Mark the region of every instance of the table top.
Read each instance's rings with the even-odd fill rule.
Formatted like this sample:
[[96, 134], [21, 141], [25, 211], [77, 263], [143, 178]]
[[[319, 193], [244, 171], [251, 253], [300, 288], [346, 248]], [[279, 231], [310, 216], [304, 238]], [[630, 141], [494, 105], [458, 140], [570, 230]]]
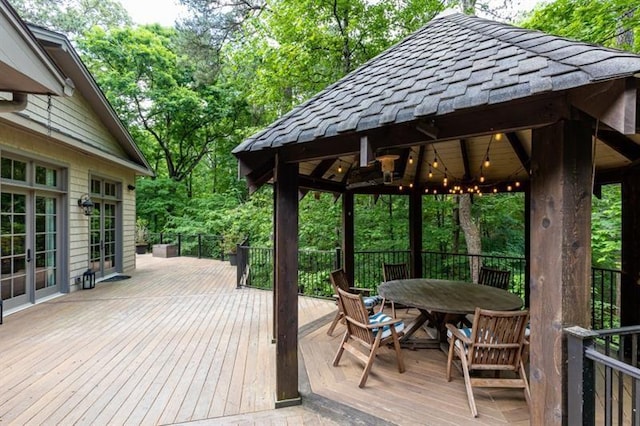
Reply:
[[524, 304], [519, 296], [504, 290], [494, 287], [459, 281], [417, 278], [390, 281], [382, 283], [378, 288], [379, 294], [387, 300], [422, 309], [433, 311], [458, 314], [474, 313], [476, 307], [493, 310], [518, 310]]

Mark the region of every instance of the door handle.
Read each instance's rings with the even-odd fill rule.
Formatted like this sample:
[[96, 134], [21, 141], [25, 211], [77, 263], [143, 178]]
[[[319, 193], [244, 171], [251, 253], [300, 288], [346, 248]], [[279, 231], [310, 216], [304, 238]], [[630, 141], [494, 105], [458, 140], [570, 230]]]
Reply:
[[31, 249], [27, 249], [27, 256], [26, 261], [29, 262], [32, 260], [31, 257]]

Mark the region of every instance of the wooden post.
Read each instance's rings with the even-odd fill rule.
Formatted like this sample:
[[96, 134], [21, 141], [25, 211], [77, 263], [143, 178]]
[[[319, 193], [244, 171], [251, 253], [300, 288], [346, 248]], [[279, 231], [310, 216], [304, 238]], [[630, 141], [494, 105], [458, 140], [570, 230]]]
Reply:
[[342, 194], [342, 247], [343, 259], [342, 266], [347, 276], [349, 282], [353, 287], [355, 284], [355, 265], [354, 254], [355, 250], [354, 241], [354, 192], [346, 192]]
[[552, 125], [532, 130], [531, 227], [530, 291], [531, 313], [530, 380], [532, 399], [531, 410], [531, 425], [561, 425], [566, 422], [567, 368], [563, 328], [576, 325], [587, 329], [590, 323], [591, 215], [591, 201], [593, 170], [592, 159], [593, 153], [591, 131], [579, 123], [571, 121], [561, 121]]
[[422, 204], [422, 192], [415, 187], [410, 194], [409, 209], [409, 225], [410, 265], [410, 269], [411, 277], [416, 278], [421, 278], [423, 265], [422, 258], [422, 235], [423, 227]]
[[275, 279], [274, 286], [276, 306], [276, 333], [276, 408], [301, 404], [298, 388], [298, 256], [298, 165], [283, 163], [277, 157], [275, 171], [276, 202], [275, 217]]
[[531, 262], [530, 263], [531, 255], [531, 189], [527, 188], [524, 194], [524, 222], [525, 232], [524, 237], [525, 243], [524, 252], [525, 256], [524, 285], [524, 306], [529, 309], [530, 305], [530, 282], [531, 276], [530, 272]]
[[622, 209], [622, 222], [621, 226], [622, 244], [621, 264], [623, 273], [621, 279], [621, 308], [620, 317], [622, 326], [636, 325], [640, 324], [640, 286], [640, 250], [640, 217], [638, 213], [640, 206], [640, 169], [634, 168], [624, 174], [621, 187]]

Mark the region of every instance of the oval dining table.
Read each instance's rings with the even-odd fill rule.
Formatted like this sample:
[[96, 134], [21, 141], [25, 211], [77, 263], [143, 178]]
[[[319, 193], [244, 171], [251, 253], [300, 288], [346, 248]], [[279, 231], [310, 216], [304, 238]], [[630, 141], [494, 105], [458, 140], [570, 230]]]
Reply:
[[[474, 313], [477, 306], [483, 309], [508, 311], [521, 309], [523, 303], [521, 298], [517, 295], [501, 289], [489, 286], [460, 281], [422, 278], [412, 278], [383, 282], [378, 288], [378, 292], [385, 300], [416, 308], [421, 313], [412, 323], [405, 328], [405, 333], [400, 342], [412, 348], [439, 348], [441, 342], [446, 341], [445, 324], [455, 319], [459, 320], [461, 316]], [[412, 335], [428, 321], [433, 324], [437, 334], [435, 339], [412, 339]]]

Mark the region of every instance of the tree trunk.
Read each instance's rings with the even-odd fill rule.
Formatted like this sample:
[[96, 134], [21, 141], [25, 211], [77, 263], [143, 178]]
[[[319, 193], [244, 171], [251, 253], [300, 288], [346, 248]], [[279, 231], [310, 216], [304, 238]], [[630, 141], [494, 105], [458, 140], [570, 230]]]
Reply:
[[[479, 226], [474, 221], [471, 214], [471, 196], [468, 194], [457, 196], [458, 200], [458, 214], [461, 227], [464, 231], [468, 254], [480, 254], [482, 250], [481, 245], [481, 239]], [[480, 265], [480, 260], [476, 261], [475, 262], [473, 256], [470, 260], [470, 269], [472, 280], [473, 282], [477, 282]]]
[[475, 15], [475, 8], [476, 0], [461, 0], [460, 2], [461, 10], [462, 8], [462, 13], [469, 15]]

